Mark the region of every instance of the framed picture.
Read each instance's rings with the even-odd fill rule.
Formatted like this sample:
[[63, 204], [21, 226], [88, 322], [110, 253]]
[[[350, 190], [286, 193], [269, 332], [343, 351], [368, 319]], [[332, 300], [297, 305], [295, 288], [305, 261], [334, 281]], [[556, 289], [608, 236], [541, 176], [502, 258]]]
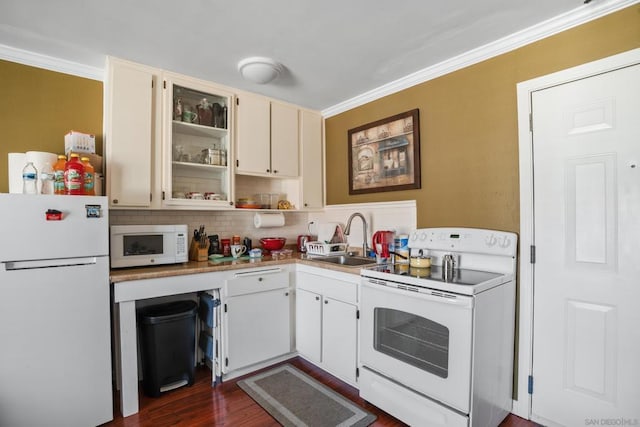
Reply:
[[349, 194], [358, 194], [415, 189], [421, 188], [420, 158], [420, 141], [419, 110], [415, 109], [400, 114], [357, 127], [348, 131], [349, 175]]

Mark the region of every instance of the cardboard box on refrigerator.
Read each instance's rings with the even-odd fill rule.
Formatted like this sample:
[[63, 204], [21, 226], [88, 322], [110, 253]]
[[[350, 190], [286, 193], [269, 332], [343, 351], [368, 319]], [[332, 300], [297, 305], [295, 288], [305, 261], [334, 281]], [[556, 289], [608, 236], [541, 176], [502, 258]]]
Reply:
[[82, 155], [84, 153], [91, 154], [95, 154], [95, 135], [87, 134], [75, 131], [72, 130], [65, 135], [65, 153], [67, 156], [72, 152], [78, 153]]

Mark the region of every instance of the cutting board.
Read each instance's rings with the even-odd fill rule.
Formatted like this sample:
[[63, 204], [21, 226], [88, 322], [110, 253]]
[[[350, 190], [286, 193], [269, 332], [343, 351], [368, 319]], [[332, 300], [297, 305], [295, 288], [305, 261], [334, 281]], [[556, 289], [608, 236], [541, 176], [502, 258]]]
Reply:
[[[337, 226], [341, 227], [341, 224], [337, 222], [328, 222], [324, 223], [317, 223], [318, 237], [318, 242], [330, 242], [334, 234]], [[339, 243], [344, 243], [343, 241]]]

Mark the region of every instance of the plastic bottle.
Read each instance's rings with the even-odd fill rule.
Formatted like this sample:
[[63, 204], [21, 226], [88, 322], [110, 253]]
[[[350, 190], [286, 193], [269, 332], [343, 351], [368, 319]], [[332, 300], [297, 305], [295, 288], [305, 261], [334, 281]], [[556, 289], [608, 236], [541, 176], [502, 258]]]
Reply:
[[55, 177], [53, 169], [50, 163], [47, 162], [43, 167], [40, 174], [41, 183], [41, 187], [40, 194], [54, 194], [54, 181]]
[[65, 195], [65, 189], [64, 174], [66, 162], [67, 159], [65, 155], [58, 155], [58, 159], [56, 163], [55, 163], [53, 167], [54, 173], [54, 194], [61, 195]]
[[64, 176], [65, 194], [70, 195], [84, 195], [84, 167], [79, 158], [79, 154], [73, 153], [65, 166]]
[[23, 169], [22, 173], [23, 183], [23, 194], [37, 194], [37, 170], [32, 162], [28, 162]]
[[92, 166], [88, 157], [82, 157], [81, 160], [84, 167], [84, 195], [95, 195], [95, 176], [94, 167]]

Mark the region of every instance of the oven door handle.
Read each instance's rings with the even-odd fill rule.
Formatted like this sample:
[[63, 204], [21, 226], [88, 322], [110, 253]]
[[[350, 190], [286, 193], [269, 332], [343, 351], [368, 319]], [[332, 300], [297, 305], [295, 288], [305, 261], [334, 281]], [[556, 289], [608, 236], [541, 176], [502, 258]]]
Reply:
[[394, 286], [386, 285], [384, 281], [378, 280], [372, 283], [371, 280], [361, 281], [363, 287], [378, 291], [390, 292], [397, 295], [408, 296], [430, 302], [448, 304], [468, 308], [473, 308], [473, 297], [453, 294], [436, 290], [429, 290], [430, 293], [399, 289]]

